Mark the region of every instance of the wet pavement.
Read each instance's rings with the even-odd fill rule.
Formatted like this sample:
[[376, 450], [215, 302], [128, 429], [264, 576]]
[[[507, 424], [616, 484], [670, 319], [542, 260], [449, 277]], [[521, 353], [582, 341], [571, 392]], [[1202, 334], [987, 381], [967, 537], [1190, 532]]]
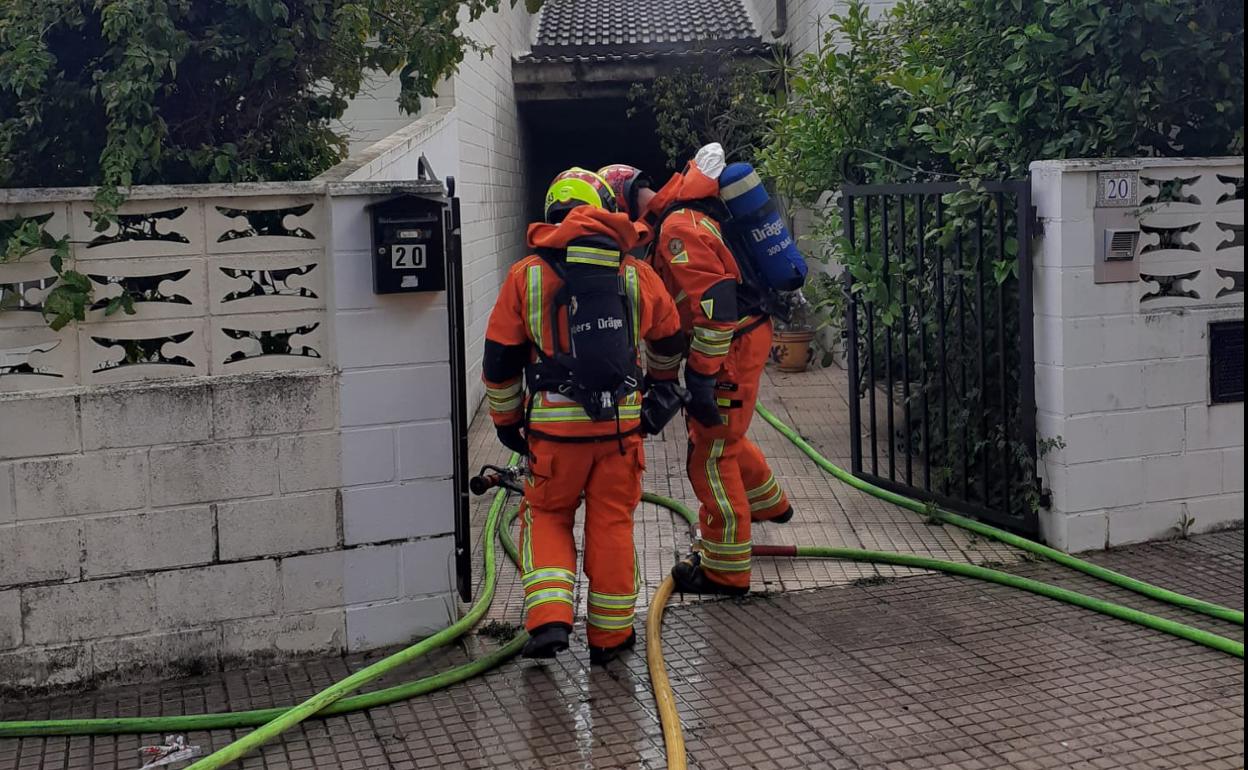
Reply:
[[[1167, 635], [1017, 590], [944, 575], [819, 560], [759, 560], [754, 595], [746, 599], [677, 602], [666, 615], [664, 646], [693, 768], [1202, 768], [1244, 767], [1244, 662]], [[603, 669], [588, 667], [582, 626], [571, 650], [551, 665], [515, 662], [447, 690], [367, 712], [305, 723], [237, 766], [278, 770], [337, 768], [665, 768], [661, 732], [642, 654], [631, 655]], [[1119, 602], [1243, 640], [1243, 628], [1163, 605], [948, 527], [925, 526], [921, 517], [886, 506], [826, 477], [763, 423], [753, 430], [799, 509], [793, 524], [759, 526], [755, 542], [843, 545], [907, 552], [981, 563]], [[33, 700], [0, 704], [0, 720], [174, 714], [267, 707], [295, 702], [381, 656], [375, 653]], [[1176, 590], [1242, 608], [1244, 593], [1243, 530], [1093, 554], [1090, 560]], [[161, 735], [0, 740], [0, 770], [137, 770], [139, 745], [159, 742]], [[768, 404], [833, 459], [846, 444], [844, 410], [834, 370], [774, 379], [764, 393]], [[664, 510], [645, 505], [638, 517], [638, 545], [649, 593], [689, 541], [689, 533]], [[692, 502], [683, 474], [683, 438], [671, 431], [649, 449], [646, 488]], [[374, 686], [418, 678], [474, 658], [498, 642], [475, 634]], [[518, 622], [519, 583], [513, 568], [504, 564], [492, 618]], [[247, 731], [190, 732], [188, 742], [217, 749]], [[473, 461], [498, 460], [486, 425], [473, 430]]]
[[[757, 524], [752, 528], [753, 541], [758, 544], [821, 545], [896, 552], [969, 563], [1011, 564], [1023, 559], [1025, 553], [956, 528], [926, 525], [923, 517], [877, 499], [831, 478], [769, 424], [755, 417], [749, 435], [767, 457], [778, 480], [796, 509], [795, 518], [785, 525]], [[762, 402], [786, 423], [797, 428], [815, 448], [839, 466], [849, 468], [849, 411], [845, 371], [836, 367], [786, 375], [768, 367], [762, 389]], [[923, 573], [906, 568], [831, 560], [759, 560], [754, 567], [752, 590], [778, 592], [850, 584], [858, 580]], [[642, 503], [636, 514], [635, 540], [643, 580], [639, 613], [677, 559], [689, 552], [694, 537], [683, 520], [658, 505]], [[646, 440], [645, 490], [685, 502], [696, 511], [696, 499], [685, 473], [687, 442], [683, 421], [678, 417], [662, 435]], [[504, 464], [509, 453], [499, 445], [486, 415], [480, 414], [470, 432], [470, 454], [475, 467], [483, 463]], [[501, 585], [489, 618], [513, 621], [522, 614], [523, 596], [519, 582]], [[473, 527], [481, 533], [490, 501], [482, 497], [474, 504]], [[584, 613], [587, 588], [583, 582], [576, 587], [579, 612]], [[479, 558], [482, 551], [479, 539], [473, 552]]]

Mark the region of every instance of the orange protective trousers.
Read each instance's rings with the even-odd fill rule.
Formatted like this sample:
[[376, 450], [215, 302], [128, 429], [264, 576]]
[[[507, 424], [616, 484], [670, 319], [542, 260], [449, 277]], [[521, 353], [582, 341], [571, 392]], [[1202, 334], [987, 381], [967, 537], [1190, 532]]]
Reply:
[[530, 631], [549, 622], [572, 624], [575, 610], [576, 552], [573, 529], [576, 511], [583, 495], [585, 502], [584, 569], [589, 582], [587, 633], [589, 645], [608, 648], [624, 642], [632, 632], [639, 579], [633, 541], [633, 512], [641, 498], [645, 451], [639, 434], [623, 438], [588, 442], [560, 442], [534, 437], [529, 438], [531, 478], [526, 486], [521, 521], [521, 571], [525, 595], [526, 627]]
[[724, 365], [717, 378], [717, 394], [723, 425], [708, 428], [692, 419], [688, 420], [690, 444], [687, 469], [694, 491], [700, 502], [701, 564], [706, 575], [715, 582], [736, 587], [749, 587], [751, 564], [751, 522], [775, 518], [788, 510], [789, 502], [776, 480], [761, 450], [746, 437], [758, 395], [760, 379], [771, 348], [772, 328], [769, 320], [733, 340]]

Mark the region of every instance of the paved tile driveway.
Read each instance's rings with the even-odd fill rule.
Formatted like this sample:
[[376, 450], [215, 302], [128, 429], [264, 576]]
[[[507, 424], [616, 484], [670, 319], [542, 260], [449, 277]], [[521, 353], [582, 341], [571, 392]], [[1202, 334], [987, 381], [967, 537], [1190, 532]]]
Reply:
[[[762, 562], [749, 600], [681, 602], [670, 609], [663, 637], [694, 768], [1243, 768], [1244, 764], [1244, 662], [1179, 639], [1016, 590], [930, 573], [829, 562]], [[589, 669], [579, 629], [572, 650], [552, 666], [518, 662], [440, 693], [359, 714], [306, 723], [239, 766], [277, 770], [346, 768], [665, 768], [662, 739], [642, 655], [622, 660], [605, 669]], [[926, 527], [920, 519], [833, 483], [762, 424], [754, 430], [800, 507], [794, 525], [760, 527], [759, 542], [831, 543], [920, 553], [975, 562], [1004, 562], [1007, 569], [1243, 639], [1243, 629], [1161, 605], [947, 527]], [[380, 656], [326, 659], [19, 703], [0, 703], [0, 719], [183, 713], [272, 706], [296, 701]], [[1244, 593], [1244, 535], [1238, 531], [1095, 554], [1094, 561], [1177, 590], [1242, 608]], [[137, 746], [160, 738], [145, 736], [0, 741], [0, 770], [134, 770]], [[833, 371], [773, 380], [764, 397], [787, 420], [801, 419], [804, 432], [833, 457], [844, 422]], [[647, 506], [639, 516], [638, 539], [648, 588], [655, 586], [690, 537], [666, 512]], [[650, 449], [646, 487], [689, 500], [681, 437], [673, 431]], [[473, 658], [495, 641], [476, 636], [411, 667], [384, 684], [415, 678]], [[513, 568], [505, 565], [494, 617], [517, 621], [519, 589]], [[473, 431], [474, 458], [496, 457], [486, 425]], [[189, 734], [193, 743], [220, 748], [241, 731]]]

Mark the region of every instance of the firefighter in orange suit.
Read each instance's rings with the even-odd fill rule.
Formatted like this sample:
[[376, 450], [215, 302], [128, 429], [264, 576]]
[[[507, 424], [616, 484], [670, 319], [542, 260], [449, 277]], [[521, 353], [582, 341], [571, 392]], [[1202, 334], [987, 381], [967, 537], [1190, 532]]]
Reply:
[[[614, 165], [601, 170], [631, 207], [629, 213], [655, 226], [650, 261], [677, 303], [683, 331], [689, 341], [684, 380], [691, 397], [687, 408], [690, 445], [687, 470], [700, 506], [701, 550], [678, 563], [672, 572], [678, 591], [738, 595], [748, 592], [751, 566], [751, 522], [758, 521], [788, 522], [794, 513], [760, 449], [746, 437], [772, 339], [772, 319], [762, 311], [761, 290], [744, 283], [737, 262], [721, 234], [720, 220], [726, 216], [718, 197], [718, 182], [702, 171], [696, 159], [655, 194], [639, 171]], [[655, 375], [675, 377], [672, 368]]]
[[[487, 327], [483, 371], [491, 415], [502, 444], [529, 457], [530, 473], [522, 513], [520, 552], [529, 640], [522, 655], [546, 659], [567, 648], [574, 615], [576, 559], [572, 522], [583, 496], [586, 505], [584, 566], [589, 583], [587, 631], [591, 662], [603, 664], [634, 644], [634, 605], [640, 584], [633, 540], [633, 512], [640, 499], [644, 457], [642, 435], [643, 380], [639, 350], [643, 343], [678, 361], [684, 343], [676, 308], [658, 276], [645, 262], [627, 255], [642, 239], [647, 229], [618, 211], [610, 186], [594, 173], [574, 168], [557, 176], [546, 197], [545, 222], [529, 225], [528, 244], [536, 252], [512, 266], [501, 288]], [[615, 379], [601, 380], [607, 370], [621, 372]]]

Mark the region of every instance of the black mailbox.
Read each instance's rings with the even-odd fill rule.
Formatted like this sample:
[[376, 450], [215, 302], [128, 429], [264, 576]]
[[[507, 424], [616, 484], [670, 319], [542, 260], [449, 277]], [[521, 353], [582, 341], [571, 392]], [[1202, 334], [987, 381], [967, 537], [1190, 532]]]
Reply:
[[374, 290], [377, 294], [444, 291], [446, 287], [446, 223], [450, 208], [445, 200], [405, 193], [367, 206], [372, 222], [372, 255]]

